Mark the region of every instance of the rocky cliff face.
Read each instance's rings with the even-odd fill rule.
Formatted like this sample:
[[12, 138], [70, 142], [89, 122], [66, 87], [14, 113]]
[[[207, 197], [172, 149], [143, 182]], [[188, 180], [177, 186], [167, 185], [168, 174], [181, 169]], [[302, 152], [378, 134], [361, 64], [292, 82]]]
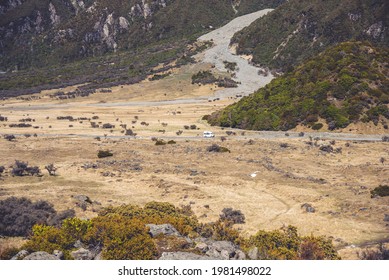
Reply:
[[[18, 57], [16, 64], [21, 67], [33, 64], [31, 57], [46, 57], [47, 52], [53, 53], [53, 57], [48, 59], [56, 60], [56, 56], [60, 56], [59, 60], [94, 55], [123, 48], [131, 41], [138, 42], [138, 38], [130, 38], [132, 33], [148, 32], [153, 26], [153, 16], [160, 10], [167, 7], [172, 1], [168, 0], [139, 0], [121, 1], [115, 0], [111, 1], [53, 0], [34, 1], [16, 0], [8, 0], [0, 5], [0, 58], [1, 65], [9, 65], [14, 58]], [[123, 41], [121, 37], [129, 37]], [[61, 53], [65, 54], [65, 57], [61, 57]]]

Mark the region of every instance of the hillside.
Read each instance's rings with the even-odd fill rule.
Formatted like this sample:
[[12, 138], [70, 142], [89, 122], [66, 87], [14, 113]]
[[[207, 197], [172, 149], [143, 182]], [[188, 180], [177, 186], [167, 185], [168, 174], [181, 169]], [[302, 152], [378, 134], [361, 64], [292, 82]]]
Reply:
[[233, 1], [212, 0], [214, 1], [199, 0], [194, 4], [189, 0], [132, 0], [128, 1], [112, 0], [83, 1], [79, 0], [46, 0], [42, 1], [32, 0], [8, 0], [0, 4], [0, 70], [5, 71], [9, 69], [24, 69], [32, 66], [37, 67], [69, 62], [82, 58], [101, 55], [109, 52], [132, 49], [167, 40], [177, 40], [190, 37], [195, 34], [204, 32], [229, 21], [239, 12], [239, 15], [274, 6], [283, 1], [276, 0], [266, 1], [251, 0]]
[[253, 55], [253, 62], [284, 72], [290, 70], [305, 60], [323, 51], [327, 48], [341, 42], [351, 40], [367, 40], [375, 44], [388, 46], [389, 42], [388, 25], [389, 10], [387, 1], [381, 0], [369, 0], [365, 1], [355, 0], [340, 1], [332, 0], [327, 1], [315, 0], [292, 0], [279, 7], [266, 17], [258, 20], [251, 25], [234, 36], [232, 43], [237, 45], [237, 53]]
[[104, 0], [89, 1], [75, 0], [46, 0], [42, 1], [10, 0], [0, 2], [0, 98], [36, 92], [45, 89], [85, 83], [98, 84], [99, 87], [132, 83], [143, 79], [157, 63], [167, 63], [181, 57], [180, 63], [188, 63], [193, 52], [187, 52], [187, 46], [201, 34], [225, 23], [237, 16], [241, 7], [246, 13], [256, 10], [257, 6], [251, 4], [261, 2], [259, 7], [272, 6], [280, 1], [266, 1], [248, 0], [242, 1], [200, 0], [194, 5], [190, 0], [136, 0], [124, 1], [114, 0], [110, 1]]
[[157, 0], [139, 1], [141, 0], [121, 1], [117, 0], [77, 1], [64, 0], [26, 1], [12, 0], [0, 8], [3, 13], [0, 20], [1, 56], [0, 64], [4, 70], [11, 68], [23, 69], [32, 66], [39, 67], [52, 64], [63, 63], [86, 57], [102, 55], [108, 52], [133, 49], [142, 46], [172, 38], [179, 39], [206, 30], [211, 26], [217, 26], [230, 19], [235, 15], [231, 5], [225, 1], [196, 1], [196, 5], [190, 5], [191, 1]]
[[389, 116], [388, 48], [381, 48], [373, 47], [369, 42], [346, 42], [330, 48], [313, 59], [298, 67], [293, 71], [273, 80], [270, 84], [251, 95], [243, 98], [238, 102], [229, 106], [224, 109], [213, 114], [209, 118], [209, 123], [215, 125], [257, 130], [286, 130], [295, 128], [299, 123], [317, 130], [327, 124], [329, 130], [346, 127], [353, 122], [366, 122], [373, 121], [375, 125], [382, 125], [387, 129]]

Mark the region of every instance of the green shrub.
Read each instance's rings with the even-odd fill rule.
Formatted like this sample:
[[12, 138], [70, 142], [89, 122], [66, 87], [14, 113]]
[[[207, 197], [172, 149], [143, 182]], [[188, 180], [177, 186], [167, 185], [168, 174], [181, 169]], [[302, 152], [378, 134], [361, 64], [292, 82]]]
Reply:
[[166, 145], [167, 143], [162, 139], [158, 139], [155, 141], [155, 145], [159, 146], [162, 145]]
[[321, 123], [315, 123], [312, 127], [313, 130], [320, 130], [323, 126], [323, 124]]
[[103, 158], [113, 156], [113, 153], [107, 150], [99, 150], [98, 153], [98, 158]]
[[375, 189], [371, 191], [371, 197], [378, 196], [384, 197], [385, 196], [389, 196], [389, 185], [380, 185], [380, 186], [375, 188]]
[[302, 237], [298, 235], [297, 228], [292, 226], [288, 226], [280, 230], [266, 231], [261, 230], [259, 231], [244, 242], [244, 247], [247, 249], [257, 247], [259, 251], [259, 259], [291, 260], [292, 259], [339, 259], [339, 258], [330, 240], [328, 240], [323, 237]]

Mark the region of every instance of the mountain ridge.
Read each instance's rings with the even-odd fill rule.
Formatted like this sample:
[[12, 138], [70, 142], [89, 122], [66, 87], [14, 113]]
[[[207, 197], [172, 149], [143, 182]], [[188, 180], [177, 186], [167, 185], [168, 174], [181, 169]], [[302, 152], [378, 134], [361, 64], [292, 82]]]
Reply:
[[346, 128], [350, 123], [367, 122], [372, 121], [376, 126], [381, 125], [388, 130], [389, 110], [389, 83], [388, 60], [388, 48], [382, 48], [374, 47], [370, 42], [345, 42], [328, 49], [313, 59], [299, 66], [295, 70], [275, 79], [267, 86], [231, 105], [206, 117], [211, 125], [256, 130], [288, 130], [293, 129], [298, 125], [302, 125], [319, 131], [325, 124], [331, 130]]

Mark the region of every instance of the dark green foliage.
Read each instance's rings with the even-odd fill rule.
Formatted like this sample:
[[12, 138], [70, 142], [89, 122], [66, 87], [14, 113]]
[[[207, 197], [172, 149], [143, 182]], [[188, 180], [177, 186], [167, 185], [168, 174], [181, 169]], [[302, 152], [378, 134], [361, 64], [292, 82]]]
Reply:
[[321, 123], [315, 123], [311, 128], [314, 130], [320, 130], [323, 126], [323, 124]]
[[103, 158], [113, 156], [113, 153], [107, 150], [99, 150], [98, 153], [98, 158]]
[[235, 71], [237, 66], [237, 63], [235, 62], [223, 61], [224, 64], [226, 69], [233, 71]]
[[160, 146], [168, 144], [165, 142], [167, 141], [165, 141], [162, 139], [158, 139], [155, 141], [155, 145]]
[[201, 71], [193, 75], [192, 76], [192, 84], [196, 84], [194, 83], [200, 84], [204, 84], [202, 85], [216, 83], [217, 79], [210, 71]]
[[220, 214], [220, 220], [230, 222], [233, 224], [244, 224], [245, 222], [245, 217], [243, 213], [239, 210], [235, 210], [232, 208], [225, 208], [222, 210], [222, 214]]
[[249, 249], [254, 246], [258, 248], [259, 252], [259, 259], [275, 260], [314, 259], [321, 260], [325, 259], [330, 260], [340, 259], [330, 240], [323, 237], [314, 237], [312, 236], [306, 237], [298, 235], [297, 228], [292, 226], [288, 226], [281, 229], [282, 230], [266, 231], [261, 230], [244, 242], [244, 246]]
[[[389, 118], [389, 107], [381, 101], [383, 96], [389, 96], [388, 72], [384, 70], [388, 55], [388, 48], [376, 48], [366, 42], [347, 42], [331, 48], [319, 55], [313, 60], [307, 62], [298, 67], [293, 71], [275, 79], [265, 87], [218, 112], [208, 117], [208, 122], [213, 125], [234, 127], [243, 129], [262, 130], [289, 130], [300, 124], [311, 126], [315, 129], [320, 129], [320, 123], [313, 124], [320, 117], [326, 120], [330, 130], [347, 127], [351, 122], [366, 121], [377, 123], [380, 117]], [[364, 70], [370, 75], [366, 76], [361, 74]]]
[[379, 196], [383, 197], [385, 196], [389, 196], [389, 185], [380, 185], [380, 186], [375, 188], [375, 189], [371, 191], [371, 197]]
[[9, 236], [27, 236], [30, 232], [33, 225], [38, 224], [45, 224], [49, 218], [49, 217], [53, 217], [56, 213], [52, 205], [45, 201], [41, 201], [33, 202], [26, 198], [21, 198], [11, 197], [0, 201], [0, 235]]
[[[253, 24], [234, 35], [231, 43], [238, 43], [237, 53], [253, 54], [253, 62], [275, 69], [279, 69], [285, 72], [298, 65], [305, 60], [314, 56], [331, 46], [349, 40], [368, 40], [377, 44], [388, 46], [389, 40], [387, 14], [388, 9], [386, 0], [368, 0], [364, 1], [354, 0], [339, 1], [335, 0], [321, 1], [323, 0], [302, 0], [300, 1], [288, 1], [266, 16], [257, 20]], [[349, 80], [341, 86], [348, 86]]]
[[192, 78], [192, 84], [196, 84], [203, 85], [216, 83], [219, 87], [237, 87], [237, 82], [231, 79], [226, 77], [224, 78], [219, 77], [215, 77], [211, 72], [212, 71], [201, 71], [191, 76], [193, 77]]

